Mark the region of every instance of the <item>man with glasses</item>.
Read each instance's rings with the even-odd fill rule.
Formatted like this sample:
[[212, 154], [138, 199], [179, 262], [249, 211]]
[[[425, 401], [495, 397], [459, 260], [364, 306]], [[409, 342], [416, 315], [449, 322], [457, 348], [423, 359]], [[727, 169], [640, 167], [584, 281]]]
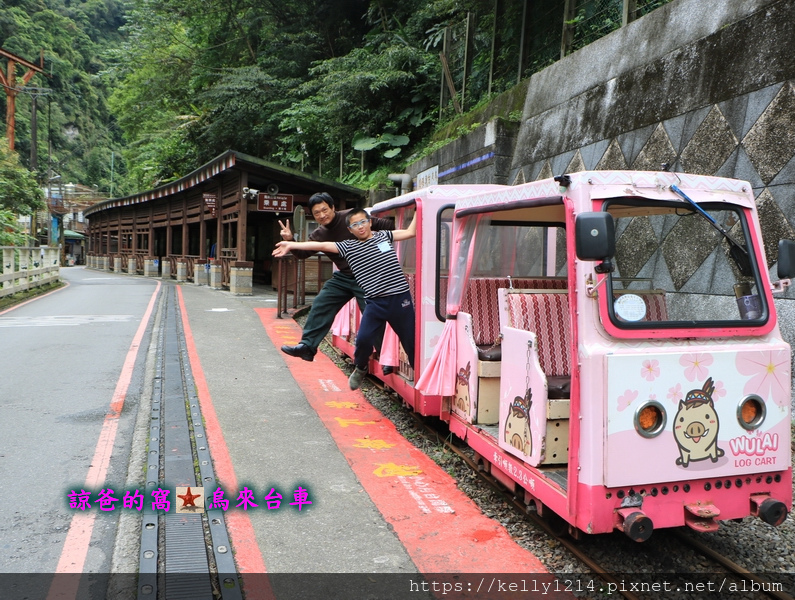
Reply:
[[296, 250], [322, 251], [330, 255], [338, 254], [347, 261], [358, 283], [365, 291], [365, 306], [357, 333], [354, 355], [355, 368], [349, 379], [349, 385], [352, 390], [358, 389], [368, 369], [369, 358], [378, 339], [378, 334], [388, 322], [397, 335], [413, 369], [415, 340], [414, 331], [415, 312], [408, 282], [404, 275], [392, 243], [413, 238], [416, 234], [416, 211], [407, 229], [372, 231], [371, 219], [363, 209], [352, 209], [347, 216], [348, 227], [356, 239], [337, 242], [302, 242], [283, 241], [278, 243], [272, 255], [278, 257]]
[[[282, 345], [281, 350], [286, 354], [308, 361], [313, 361], [319, 345], [331, 328], [336, 315], [346, 303], [355, 297], [361, 311], [365, 308], [364, 291], [357, 282], [346, 260], [339, 253], [327, 253], [337, 268], [315, 298], [304, 326], [301, 340], [296, 346]], [[309, 241], [322, 242], [339, 242], [345, 240], [356, 239], [347, 225], [346, 217], [355, 209], [336, 211], [333, 198], [325, 191], [311, 196], [308, 203], [309, 210], [319, 225], [309, 236]], [[376, 230], [393, 230], [394, 226], [393, 220], [374, 218], [371, 227]], [[279, 221], [281, 238], [286, 241], [294, 241], [288, 218], [286, 224]], [[314, 255], [317, 251], [296, 249], [291, 253], [299, 259], [304, 259]], [[383, 328], [376, 344], [379, 350], [383, 336]]]

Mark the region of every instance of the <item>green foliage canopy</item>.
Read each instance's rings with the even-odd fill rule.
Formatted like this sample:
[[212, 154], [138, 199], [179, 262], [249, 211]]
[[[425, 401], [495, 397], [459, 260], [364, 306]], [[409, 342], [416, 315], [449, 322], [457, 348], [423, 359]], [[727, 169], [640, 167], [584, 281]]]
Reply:
[[7, 138], [2, 137], [0, 141], [0, 209], [29, 216], [34, 210], [44, 209], [43, 192], [39, 187], [33, 174], [21, 165], [18, 154], [9, 150]]
[[[16, 98], [16, 148], [24, 165], [29, 166], [35, 160], [42, 175], [50, 167], [64, 179], [98, 187], [106, 193], [109, 187], [111, 152], [120, 150], [120, 139], [107, 105], [107, 86], [113, 82], [100, 76], [105, 67], [102, 57], [105, 49], [118, 45], [121, 39], [119, 28], [123, 22], [122, 0], [91, 0], [76, 2], [65, 0], [4, 0], [0, 18], [0, 47], [37, 64], [43, 50], [46, 75], [36, 74]], [[31, 157], [32, 107], [34, 100], [30, 88], [38, 88], [37, 107], [37, 155]], [[87, 155], [93, 152], [101, 161], [94, 161], [93, 170], [87, 170]], [[5, 115], [6, 103], [5, 94], [0, 94], [0, 109]], [[24, 71], [17, 67], [18, 81]]]
[[[48, 77], [37, 75], [30, 84], [51, 89], [49, 96], [39, 98], [38, 165], [49, 165], [66, 180], [77, 181], [117, 196], [142, 191], [180, 177], [230, 148], [314, 173], [340, 175], [345, 181], [370, 182], [363, 172], [398, 171], [422, 149], [437, 121], [454, 118], [452, 103], [440, 106], [442, 71], [439, 54], [445, 41], [453, 81], [460, 96], [467, 63], [465, 109], [470, 108], [559, 57], [563, 4], [558, 0], [540, 0], [527, 4], [486, 0], [162, 0], [5, 0], [0, 16], [0, 45], [34, 62], [43, 48]], [[31, 95], [19, 96], [17, 112], [18, 149], [25, 164], [31, 151]], [[525, 53], [528, 64], [517, 73], [517, 57]]]
[[[438, 106], [439, 72], [438, 48], [428, 41], [426, 32], [435, 24], [461, 18], [469, 10], [491, 11], [491, 1], [415, 0], [302, 0], [287, 3], [271, 0], [129, 0], [124, 31], [127, 40], [107, 58], [117, 82], [109, 103], [127, 142], [126, 160], [134, 186], [143, 189], [175, 178], [231, 148], [287, 165], [318, 170], [341, 159], [347, 171], [360, 170], [361, 153], [353, 147], [354, 137], [369, 136], [382, 141], [409, 138], [408, 149], [424, 141], [434, 123]], [[367, 169], [379, 169], [402, 151], [403, 144], [390, 144], [386, 152], [367, 153]]]

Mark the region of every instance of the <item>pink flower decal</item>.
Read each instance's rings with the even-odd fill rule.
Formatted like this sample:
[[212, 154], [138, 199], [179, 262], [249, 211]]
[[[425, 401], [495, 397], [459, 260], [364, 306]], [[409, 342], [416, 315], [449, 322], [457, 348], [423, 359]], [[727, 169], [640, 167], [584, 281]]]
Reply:
[[712, 394], [713, 400], [716, 400], [727, 395], [727, 391], [722, 381], [714, 381], [715, 389]]
[[681, 384], [677, 383], [674, 387], [669, 388], [667, 398], [676, 404], [683, 399], [683, 395], [682, 388]]
[[713, 357], [707, 353], [692, 353], [681, 356], [679, 363], [685, 368], [685, 377], [690, 381], [703, 381], [709, 376], [709, 370], [707, 367], [713, 363]]
[[639, 392], [635, 390], [631, 390], [627, 389], [623, 395], [618, 397], [618, 405], [617, 407], [619, 411], [622, 411], [628, 407], [638, 396]]
[[655, 359], [647, 360], [642, 362], [641, 376], [649, 381], [652, 381], [657, 378], [660, 374], [659, 361]]
[[764, 399], [772, 399], [778, 406], [783, 406], [790, 401], [788, 390], [790, 378], [790, 356], [788, 351], [782, 349], [778, 350], [737, 352], [736, 365], [740, 374], [752, 377], [746, 382], [743, 392], [745, 394], [755, 393]]

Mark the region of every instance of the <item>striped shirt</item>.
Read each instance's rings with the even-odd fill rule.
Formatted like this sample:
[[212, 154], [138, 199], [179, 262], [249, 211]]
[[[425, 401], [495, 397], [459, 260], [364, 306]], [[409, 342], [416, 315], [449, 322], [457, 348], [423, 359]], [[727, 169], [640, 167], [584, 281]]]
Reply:
[[358, 283], [365, 290], [365, 298], [371, 298], [395, 295], [410, 291], [408, 281], [404, 275], [396, 253], [392, 246], [393, 232], [388, 230], [383, 231], [374, 231], [372, 237], [366, 240], [346, 240], [336, 243], [339, 252], [348, 263]]

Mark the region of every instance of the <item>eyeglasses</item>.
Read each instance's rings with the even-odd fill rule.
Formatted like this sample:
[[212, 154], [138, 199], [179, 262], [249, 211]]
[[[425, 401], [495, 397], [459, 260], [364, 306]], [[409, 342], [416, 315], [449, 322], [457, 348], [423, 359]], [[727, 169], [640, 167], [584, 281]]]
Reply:
[[368, 219], [364, 219], [356, 222], [351, 223], [349, 226], [350, 229], [361, 227], [370, 222], [370, 221], [369, 217]]

